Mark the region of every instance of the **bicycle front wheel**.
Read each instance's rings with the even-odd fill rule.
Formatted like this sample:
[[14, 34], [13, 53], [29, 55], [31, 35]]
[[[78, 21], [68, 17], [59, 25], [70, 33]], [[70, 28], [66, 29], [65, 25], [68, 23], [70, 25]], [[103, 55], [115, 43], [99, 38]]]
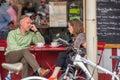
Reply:
[[29, 76], [31, 77], [27, 77], [20, 80], [48, 80], [48, 79], [43, 77], [37, 76]]
[[[76, 80], [72, 78], [74, 77], [72, 73], [68, 73], [68, 75], [67, 75], [69, 78], [69, 80]], [[63, 73], [59, 78], [58, 80], [65, 80], [67, 79], [64, 79], [65, 73]]]

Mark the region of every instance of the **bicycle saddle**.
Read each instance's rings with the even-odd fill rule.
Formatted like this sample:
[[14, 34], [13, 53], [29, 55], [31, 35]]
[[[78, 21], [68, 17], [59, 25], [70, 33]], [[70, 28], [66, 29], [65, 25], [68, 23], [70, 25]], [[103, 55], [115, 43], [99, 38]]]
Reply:
[[110, 56], [111, 60], [112, 59], [120, 60], [120, 56]]
[[12, 63], [14, 64], [8, 63], [2, 63], [2, 66], [3, 68], [13, 72], [17, 73], [22, 69], [23, 65], [23, 64], [19, 62], [20, 63]]

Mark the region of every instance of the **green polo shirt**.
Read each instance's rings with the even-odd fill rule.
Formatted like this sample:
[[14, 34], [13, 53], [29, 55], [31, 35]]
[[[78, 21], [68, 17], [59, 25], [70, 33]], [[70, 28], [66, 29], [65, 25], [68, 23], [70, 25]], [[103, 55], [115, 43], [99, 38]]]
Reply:
[[41, 42], [45, 43], [43, 36], [38, 32], [35, 33], [31, 31], [26, 32], [26, 34], [24, 35], [22, 35], [19, 28], [18, 29], [10, 31], [7, 38], [7, 47], [5, 55], [12, 51], [24, 49], [29, 48], [31, 43], [34, 44], [39, 43], [37, 42]]

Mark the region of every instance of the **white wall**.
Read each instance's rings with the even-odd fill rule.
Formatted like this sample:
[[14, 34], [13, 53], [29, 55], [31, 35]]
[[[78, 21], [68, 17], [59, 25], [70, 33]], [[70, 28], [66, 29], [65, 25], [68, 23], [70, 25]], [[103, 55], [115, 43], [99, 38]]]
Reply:
[[[110, 57], [112, 54], [112, 49], [105, 49], [101, 60], [100, 66], [101, 66], [108, 70], [112, 71], [112, 59], [111, 61]], [[101, 72], [101, 71], [100, 70], [100, 72]]]

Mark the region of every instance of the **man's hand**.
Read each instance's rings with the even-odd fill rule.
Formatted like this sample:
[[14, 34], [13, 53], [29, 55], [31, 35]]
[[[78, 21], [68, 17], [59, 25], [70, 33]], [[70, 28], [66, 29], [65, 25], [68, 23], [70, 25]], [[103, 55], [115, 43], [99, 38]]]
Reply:
[[87, 47], [87, 46], [86, 42], [81, 45], [85, 48]]
[[31, 26], [31, 31], [32, 29], [35, 33], [37, 30], [37, 29], [33, 23]]

